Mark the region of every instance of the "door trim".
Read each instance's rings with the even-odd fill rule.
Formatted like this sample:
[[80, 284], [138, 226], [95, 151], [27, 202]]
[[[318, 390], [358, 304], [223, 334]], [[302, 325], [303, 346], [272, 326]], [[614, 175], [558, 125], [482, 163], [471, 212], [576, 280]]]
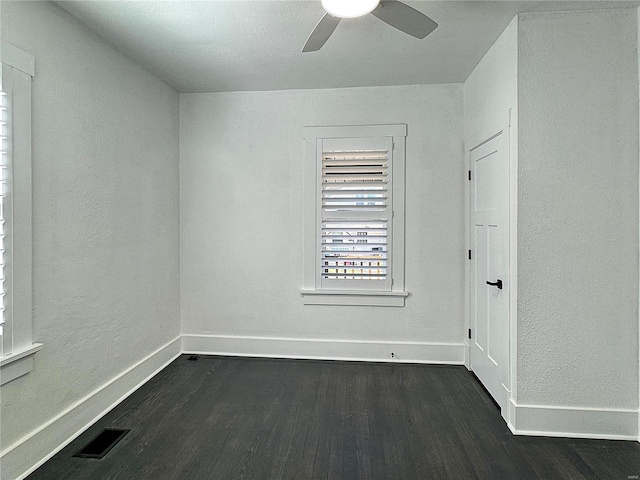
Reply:
[[[464, 143], [465, 161], [465, 258], [471, 247], [470, 216], [470, 181], [467, 181], [467, 172], [471, 170], [470, 153], [474, 150], [501, 133], [508, 135], [508, 177], [509, 181], [508, 192], [508, 226], [509, 274], [510, 287], [509, 292], [509, 347], [509, 388], [506, 392], [507, 404], [517, 403], [517, 259], [517, 201], [518, 197], [517, 166], [517, 125], [511, 121], [513, 109], [509, 109], [506, 121], [500, 122], [490, 127], [482, 128], [466, 139]], [[465, 325], [464, 334], [465, 352], [465, 365], [471, 372], [471, 344], [467, 333], [471, 327], [470, 288], [470, 271], [471, 261], [467, 259], [465, 263]], [[512, 408], [503, 408], [502, 415], [508, 425], [513, 430], [515, 422], [515, 416]]]

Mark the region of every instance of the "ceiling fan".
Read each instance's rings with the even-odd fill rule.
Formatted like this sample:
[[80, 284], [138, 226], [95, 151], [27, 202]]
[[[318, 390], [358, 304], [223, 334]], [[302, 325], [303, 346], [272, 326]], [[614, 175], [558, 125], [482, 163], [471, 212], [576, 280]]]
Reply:
[[438, 24], [430, 18], [413, 8], [397, 0], [321, 0], [322, 5], [327, 13], [322, 18], [316, 26], [303, 47], [302, 52], [317, 51], [322, 47], [333, 33], [343, 18], [356, 18], [370, 13], [386, 23], [408, 34], [420, 39], [424, 38], [436, 29]]

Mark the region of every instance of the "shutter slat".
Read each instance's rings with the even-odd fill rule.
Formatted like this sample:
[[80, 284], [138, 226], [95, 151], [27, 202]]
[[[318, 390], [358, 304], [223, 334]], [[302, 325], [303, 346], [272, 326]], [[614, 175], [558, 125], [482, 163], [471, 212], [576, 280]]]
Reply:
[[359, 260], [379, 260], [386, 259], [386, 252], [335, 252], [323, 251], [323, 258], [328, 259], [338, 259], [336, 258]]
[[329, 191], [339, 191], [350, 192], [354, 191], [379, 192], [387, 192], [387, 187], [384, 185], [382, 185], [378, 182], [367, 185], [363, 185], [362, 182], [344, 182], [338, 185], [327, 183], [323, 183], [322, 188], [322, 192]]
[[334, 254], [343, 255], [341, 254], [360, 253], [364, 253], [373, 255], [386, 252], [386, 244], [328, 244], [322, 243], [322, 252], [324, 256]]
[[360, 200], [346, 201], [341, 201], [337, 200], [331, 201], [324, 201], [322, 205], [329, 208], [338, 207], [342, 206], [343, 207], [349, 206], [354, 208], [363, 207], [370, 207], [385, 206], [387, 202], [383, 199], [382, 201], [374, 201], [368, 200], [364, 201]]
[[386, 194], [382, 193], [378, 194], [353, 194], [329, 193], [323, 195], [323, 199], [328, 201], [335, 200], [375, 200], [373, 201], [385, 200], [388, 198]]
[[367, 190], [365, 189], [353, 190], [345, 191], [323, 190], [323, 198], [387, 198], [387, 194], [386, 190]]
[[382, 166], [378, 167], [336, 167], [323, 168], [323, 175], [328, 179], [338, 175], [343, 176], [350, 176], [356, 178], [362, 175], [371, 176], [386, 176], [386, 167]]
[[368, 183], [377, 184], [386, 183], [386, 176], [382, 176], [370, 175], [359, 174], [357, 177], [340, 174], [341, 175], [335, 174], [337, 175], [323, 176], [323, 183], [327, 184], [344, 183], [359, 184]]
[[323, 237], [322, 244], [325, 245], [383, 245], [387, 244], [386, 236], [384, 237], [380, 236], [376, 237], [372, 236], [365, 239], [361, 239], [355, 240], [351, 237], [336, 237], [333, 236], [329, 237]]
[[324, 160], [322, 165], [324, 170], [329, 171], [336, 169], [343, 168], [347, 168], [371, 170], [383, 170], [387, 168], [386, 160], [366, 160], [356, 160], [347, 162], [343, 161], [329, 160]]
[[368, 231], [364, 234], [354, 230], [350, 231], [339, 230], [323, 230], [322, 235], [324, 237], [337, 237], [352, 238], [356, 237], [375, 238], [387, 238], [386, 230], [376, 231]]
[[326, 260], [323, 262], [323, 266], [346, 267], [375, 267], [377, 268], [386, 267], [386, 260], [375, 259], [377, 260]]
[[[367, 220], [352, 218], [337, 220], [330, 220], [323, 222], [322, 229], [337, 229], [354, 228], [359, 230], [382, 229], [386, 229], [386, 219], [367, 219]], [[355, 222], [357, 225], [353, 226]]]
[[[359, 271], [355, 269], [351, 270], [342, 271], [342, 269], [338, 269], [341, 271], [333, 271], [325, 272], [323, 271], [322, 275], [326, 278], [345, 278], [344, 275], [352, 276], [356, 276], [363, 279], [368, 277], [374, 279], [382, 279], [386, 276], [386, 272], [370, 272]], [[355, 278], [356, 277], [350, 277]]]

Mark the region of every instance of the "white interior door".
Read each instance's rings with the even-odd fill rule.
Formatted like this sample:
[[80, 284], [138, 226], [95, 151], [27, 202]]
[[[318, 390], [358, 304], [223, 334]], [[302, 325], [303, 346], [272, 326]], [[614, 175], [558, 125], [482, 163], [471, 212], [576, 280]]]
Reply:
[[503, 410], [506, 406], [509, 388], [509, 289], [508, 190], [508, 131], [503, 130], [470, 150], [469, 155], [471, 173], [470, 206], [471, 265], [470, 270], [470, 326], [471, 330], [470, 351], [471, 368]]

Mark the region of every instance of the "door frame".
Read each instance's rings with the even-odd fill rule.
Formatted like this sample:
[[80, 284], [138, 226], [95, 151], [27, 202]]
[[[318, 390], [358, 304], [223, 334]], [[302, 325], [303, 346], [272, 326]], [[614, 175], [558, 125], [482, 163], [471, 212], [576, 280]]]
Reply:
[[465, 192], [465, 259], [465, 325], [464, 341], [465, 345], [465, 366], [472, 372], [470, 359], [471, 345], [468, 333], [471, 325], [470, 286], [471, 262], [468, 258], [467, 253], [471, 248], [470, 211], [471, 204], [470, 191], [470, 183], [467, 172], [472, 171], [470, 159], [470, 151], [501, 131], [508, 136], [507, 142], [508, 148], [507, 154], [508, 158], [508, 243], [509, 279], [510, 285], [508, 302], [509, 317], [508, 321], [509, 329], [509, 370], [508, 374], [509, 386], [507, 390], [507, 402], [501, 413], [510, 429], [515, 431], [515, 408], [517, 404], [517, 293], [518, 289], [517, 262], [517, 202], [518, 198], [517, 137], [517, 125], [512, 120], [512, 109], [509, 109], [506, 119], [481, 129], [465, 139], [464, 146], [465, 160], [464, 164]]

